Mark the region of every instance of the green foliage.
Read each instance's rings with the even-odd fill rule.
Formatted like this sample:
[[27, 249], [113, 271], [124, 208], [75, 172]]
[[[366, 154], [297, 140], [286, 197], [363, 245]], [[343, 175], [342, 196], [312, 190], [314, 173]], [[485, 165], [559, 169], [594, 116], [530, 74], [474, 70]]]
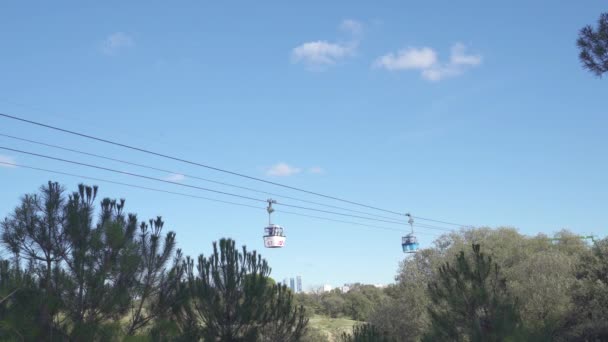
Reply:
[[206, 340], [237, 341], [252, 341], [276, 338], [279, 335], [283, 341], [297, 341], [303, 334], [308, 322], [302, 307], [294, 307], [291, 293], [283, 286], [271, 285], [269, 281], [270, 268], [265, 260], [254, 251], [249, 253], [244, 246], [240, 252], [232, 239], [223, 239], [213, 245], [213, 253], [209, 257], [199, 256], [197, 266], [197, 272], [195, 276], [193, 260], [187, 259], [185, 263], [188, 287], [191, 298], [184, 307], [183, 315], [189, 322], [201, 322], [195, 326], [199, 336]]
[[295, 294], [294, 298], [297, 304], [303, 306], [310, 315], [315, 314], [322, 314], [323, 310], [321, 303], [321, 294], [312, 292], [314, 293], [299, 293]]
[[579, 37], [577, 41], [577, 44], [580, 50], [579, 57], [584, 67], [600, 78], [604, 73], [608, 71], [608, 13], [603, 13], [598, 20], [597, 30], [590, 26], [586, 26], [580, 30]]
[[591, 251], [582, 258], [577, 270], [577, 282], [573, 292], [574, 307], [570, 315], [570, 323], [568, 327], [564, 332], [568, 340], [595, 341], [604, 341], [608, 340], [608, 238], [603, 240], [596, 242]]
[[388, 298], [383, 290], [372, 285], [363, 285], [358, 283], [351, 284], [348, 292], [342, 293], [338, 288], [326, 293], [319, 293], [299, 294], [296, 296], [297, 302], [306, 307], [309, 312], [316, 314], [328, 316], [332, 318], [348, 317], [354, 320], [362, 321], [366, 321], [378, 306], [382, 305]]
[[513, 296], [519, 299], [518, 311], [527, 332], [540, 336], [558, 336], [571, 308], [571, 292], [575, 279], [575, 267], [580, 257], [588, 251], [588, 246], [578, 237], [567, 231], [561, 231], [555, 234], [553, 239], [540, 235], [536, 237], [521, 236], [515, 229], [507, 228], [493, 229], [481, 228], [452, 234], [444, 240], [445, 251], [437, 260], [449, 260], [455, 258], [459, 252], [472, 244], [481, 244], [487, 254], [492, 255], [493, 259], [500, 267], [502, 273]]
[[301, 342], [329, 342], [328, 336], [319, 330], [321, 329], [311, 327], [309, 326], [306, 330], [305, 334], [301, 337]]
[[329, 293], [322, 296], [321, 303], [323, 308], [323, 312], [327, 315], [332, 318], [337, 318], [343, 315], [345, 311], [346, 301], [344, 297], [339, 291], [333, 291]]
[[385, 302], [374, 310], [369, 319], [370, 323], [380, 330], [386, 333], [388, 337], [396, 341], [415, 341], [419, 340], [419, 336], [426, 330], [429, 325], [427, 317], [427, 309], [428, 299], [425, 293], [426, 289], [423, 287], [426, 283], [422, 283], [414, 286], [410, 285], [399, 284], [389, 288], [387, 292], [391, 292], [391, 300]]
[[165, 315], [168, 308], [172, 308], [181, 303], [180, 282], [183, 276], [183, 268], [181, 267], [182, 255], [178, 249], [172, 268], [167, 271], [167, 266], [174, 253], [176, 243], [174, 232], [169, 232], [162, 241], [162, 231], [164, 224], [160, 216], [155, 220], [150, 220], [149, 225], [141, 222], [138, 240], [138, 250], [141, 261], [135, 275], [137, 279], [137, 285], [132, 288], [131, 297], [137, 298], [138, 304], [132, 307], [130, 313], [131, 318], [127, 330], [127, 334], [131, 335], [145, 327], [152, 321]]
[[440, 267], [437, 280], [429, 284], [430, 299], [434, 305], [429, 308], [429, 312], [432, 322], [431, 330], [426, 334], [424, 340], [432, 341], [441, 340], [502, 341], [506, 339], [515, 337], [514, 333], [520, 329], [520, 319], [516, 310], [515, 302], [507, 290], [506, 279], [500, 274], [499, 267], [490, 257], [481, 252], [479, 245], [473, 245], [473, 253], [470, 261], [465, 255], [463, 250], [457, 257], [454, 264], [446, 263]]
[[348, 316], [355, 320], [363, 321], [367, 319], [372, 309], [373, 302], [369, 299], [362, 293], [353, 291], [348, 293], [345, 295], [346, 301], [345, 306], [345, 310]]
[[271, 284], [270, 295], [266, 304], [267, 322], [261, 331], [261, 341], [265, 341], [272, 342], [276, 341], [293, 342], [299, 341], [304, 334], [308, 323], [308, 319], [304, 307], [295, 305], [293, 296], [290, 290], [284, 285]]
[[[234, 240], [223, 239], [214, 245], [214, 251], [209, 257], [199, 256], [195, 270], [193, 259], [184, 258], [176, 246], [175, 233], [164, 234], [161, 217], [140, 224], [135, 215], [123, 213], [125, 202], [105, 199], [96, 205], [97, 188], [80, 185], [76, 193], [68, 194], [57, 183], [48, 183], [39, 193], [24, 196], [14, 211], [0, 223], [1, 256], [10, 256], [10, 260], [0, 260], [0, 340], [37, 341], [101, 340], [106, 341], [186, 341], [215, 340], [248, 341], [332, 341], [341, 338], [347, 341], [379, 341], [474, 340], [595, 341], [608, 339], [608, 240], [599, 241], [591, 248], [578, 236], [563, 230], [552, 236], [525, 237], [512, 228], [460, 230], [437, 239], [434, 246], [407, 257], [400, 265], [396, 284], [381, 290], [369, 285], [354, 284], [346, 294], [336, 290], [327, 293], [295, 294], [269, 278], [270, 268], [261, 256], [244, 248], [236, 250]], [[477, 247], [470, 253], [462, 253], [471, 245], [482, 245], [484, 253]], [[357, 322], [346, 318], [369, 322], [348, 333]]]
[[348, 292], [344, 294], [345, 302], [346, 300], [344, 311], [346, 315], [355, 320], [361, 321], [365, 321], [369, 320], [370, 316], [378, 306], [382, 305], [388, 298], [383, 289], [378, 288], [372, 285], [367, 285], [355, 284], [350, 286], [350, 288]]
[[132, 334], [146, 326], [157, 313], [165, 310], [167, 306], [165, 281], [167, 274], [163, 266], [173, 254], [175, 234], [169, 232], [163, 248], [158, 247], [161, 236], [162, 221], [159, 217], [153, 224], [154, 232], [149, 235], [147, 224], [139, 225], [141, 235], [137, 236], [138, 222], [135, 215], [123, 213], [125, 200], [102, 199], [98, 221], [94, 223], [95, 204], [98, 188], [80, 185], [78, 191], [66, 196], [63, 188], [56, 183], [41, 187], [40, 194], [26, 195], [14, 212], [2, 222], [2, 243], [14, 256], [14, 272], [21, 272], [23, 268], [22, 261], [26, 262], [25, 272], [32, 280], [18, 292], [30, 294], [25, 303], [32, 301], [39, 305], [20, 305], [18, 310], [10, 310], [19, 326], [24, 327], [28, 321], [35, 320], [36, 329], [21, 328], [37, 335], [31, 338], [87, 340], [115, 340], [123, 334], [123, 326], [119, 323], [128, 313], [135, 313], [126, 332]]
[[42, 332], [39, 328], [36, 319], [31, 314], [42, 304], [39, 294], [35, 289], [35, 282], [27, 272], [22, 272], [18, 269], [11, 266], [11, 263], [7, 260], [0, 260], [0, 340], [33, 340], [40, 336], [44, 336]]
[[208, 257], [199, 255], [197, 267], [198, 275], [194, 274], [194, 261], [188, 258], [186, 262], [188, 282], [188, 286], [192, 299], [186, 310], [192, 320], [201, 322], [200, 330], [203, 337], [210, 340], [225, 340], [229, 341], [252, 340], [259, 334], [260, 323], [264, 321], [265, 310], [265, 304], [264, 300], [268, 290], [266, 279], [270, 272], [268, 265], [255, 251], [250, 254], [244, 246], [242, 252], [235, 248], [235, 242], [228, 239], [222, 239], [217, 243], [213, 243], [213, 254]]
[[555, 250], [549, 250], [544, 253], [532, 253], [528, 258], [513, 266], [511, 279], [508, 283], [512, 293], [520, 299], [519, 308], [520, 316], [525, 318], [525, 324], [528, 331], [533, 331], [544, 336], [557, 336], [560, 332], [561, 326], [566, 323], [567, 315], [572, 306], [570, 291], [574, 285], [575, 279], [573, 275], [576, 262], [570, 257]]
[[385, 333], [382, 332], [372, 325], [370, 324], [363, 324], [354, 326], [351, 334], [343, 333], [341, 337], [341, 342], [391, 342], [392, 340], [387, 337]]
[[318, 331], [323, 338], [320, 339], [323, 341], [335, 341], [339, 339], [344, 332], [348, 332], [352, 331], [353, 326], [362, 323], [357, 321], [356, 321], [345, 318], [331, 318], [327, 316], [323, 315], [315, 315], [310, 317], [309, 326], [309, 330]]

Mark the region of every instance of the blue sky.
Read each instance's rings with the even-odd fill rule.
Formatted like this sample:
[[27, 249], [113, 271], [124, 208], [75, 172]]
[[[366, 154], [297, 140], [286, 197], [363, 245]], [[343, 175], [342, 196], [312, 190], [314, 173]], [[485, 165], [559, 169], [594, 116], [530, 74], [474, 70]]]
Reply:
[[[527, 234], [552, 233], [564, 227], [583, 234], [606, 235], [605, 210], [608, 203], [608, 173], [606, 96], [608, 83], [581, 69], [575, 44], [579, 28], [595, 22], [606, 6], [605, 2], [518, 1], [496, 4], [484, 1], [370, 2], [333, 1], [230, 3], [185, 2], [170, 8], [164, 2], [40, 3], [35, 6], [13, 1], [0, 4], [0, 111], [108, 138], [274, 181], [416, 215], [473, 225], [512, 226]], [[287, 227], [287, 249], [261, 251], [271, 264], [275, 279], [302, 274], [305, 286], [327, 283], [337, 285], [347, 282], [390, 283], [402, 258], [399, 233], [282, 214], [279, 206], [274, 221]], [[267, 217], [264, 211], [99, 183], [102, 196], [127, 198], [127, 208], [145, 219], [161, 214], [187, 254], [209, 253], [211, 242], [225, 235], [258, 250], [263, 248], [261, 236]], [[342, 204], [69, 136], [0, 118], [0, 132], [62, 145], [186, 173], [336, 205]], [[52, 178], [74, 190], [80, 179], [0, 166], [0, 214], [4, 216], [18, 203], [18, 198]], [[221, 196], [1, 151], [0, 159], [119, 181], [229, 200]], [[0, 137], [0, 145], [51, 154], [163, 178], [170, 175], [82, 157]], [[439, 231], [419, 229], [421, 243], [427, 246]], [[214, 187], [190, 178], [178, 179], [185, 184]], [[239, 191], [265, 200], [267, 196]]]

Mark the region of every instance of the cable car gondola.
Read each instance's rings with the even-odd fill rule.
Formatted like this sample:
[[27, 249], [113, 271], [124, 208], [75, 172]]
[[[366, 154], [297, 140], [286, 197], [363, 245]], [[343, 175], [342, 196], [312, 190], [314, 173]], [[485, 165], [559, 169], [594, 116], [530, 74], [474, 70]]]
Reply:
[[409, 217], [408, 223], [410, 224], [411, 228], [411, 233], [408, 234], [402, 237], [402, 248], [404, 253], [415, 253], [417, 252], [419, 248], [419, 244], [417, 239], [414, 233], [413, 225], [414, 221], [410, 214], [409, 213], [405, 215]]
[[264, 240], [264, 246], [267, 248], [280, 248], [284, 247], [286, 238], [284, 234], [284, 228], [278, 225], [272, 223], [271, 215], [274, 210], [271, 205], [277, 201], [268, 198], [268, 205], [267, 209], [269, 216], [269, 225], [264, 229], [265, 235], [263, 236]]

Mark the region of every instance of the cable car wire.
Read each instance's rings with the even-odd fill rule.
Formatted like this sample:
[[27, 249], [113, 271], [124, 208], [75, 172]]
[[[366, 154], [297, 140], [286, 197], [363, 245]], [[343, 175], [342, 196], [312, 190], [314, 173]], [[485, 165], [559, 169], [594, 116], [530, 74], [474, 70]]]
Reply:
[[[381, 208], [328, 195], [307, 190], [300, 188], [266, 180], [256, 177], [212, 166], [161, 153], [130, 145], [102, 138], [91, 135], [70, 130], [15, 116], [3, 113], [0, 113], [2, 117], [42, 127], [74, 135], [93, 140], [113, 145], [156, 156], [168, 159], [213, 170], [273, 185], [297, 191], [351, 204], [401, 216], [405, 214], [395, 211]], [[455, 223], [444, 221], [444, 223], [452, 225], [460, 225]], [[421, 220], [431, 220], [423, 217], [414, 217]]]
[[56, 174], [85, 179], [102, 182], [134, 188], [169, 194], [177, 195], [222, 203], [258, 209], [264, 209], [264, 208], [252, 205], [228, 201], [201, 196], [167, 190], [154, 188], [127, 183], [100, 178], [82, 175], [66, 172], [48, 169], [26, 165], [7, 162], [0, 161], [0, 164], [15, 167], [40, 171]]
[[398, 215], [403, 215], [403, 213], [384, 209], [355, 202], [328, 195], [323, 194], [283, 184], [266, 180], [236, 172], [223, 169], [173, 156], [129, 145], [90, 135], [38, 122], [3, 113], [0, 113], [0, 116], [11, 119], [39, 126], [66, 133], [109, 144], [156, 156], [181, 162], [201, 167], [207, 168], [212, 170], [229, 174], [286, 188], [310, 194], [327, 198], [352, 204]]
[[[15, 167], [68, 176], [72, 177], [85, 179], [139, 189], [169, 194], [221, 203], [251, 208], [261, 210], [265, 210], [265, 208], [246, 204], [228, 201], [212, 198], [184, 193], [142, 186], [129, 183], [114, 181], [96, 177], [87, 176], [66, 172], [21, 164], [0, 161], [0, 164]], [[402, 229], [366, 224], [357, 222], [340, 220], [324, 217], [300, 213], [280, 209], [276, 211], [285, 214], [311, 218], [322, 220], [366, 227], [370, 228], [381, 229], [389, 231], [402, 232]], [[432, 236], [438, 236], [435, 234], [423, 233], [421, 234]]]
[[0, 146], [0, 149], [6, 150], [38, 157], [79, 165], [88, 167], [122, 174], [141, 178], [151, 180], [187, 187], [216, 193], [245, 199], [260, 202], [266, 203], [266, 201], [260, 199], [254, 198], [247, 196], [239, 195], [217, 190], [181, 183], [172, 181], [138, 174], [130, 172], [117, 170], [100, 166], [59, 158], [36, 153]]
[[[419, 223], [415, 225], [418, 227], [433, 229], [445, 230], [450, 231], [456, 231], [456, 229], [454, 228], [438, 227], [440, 226], [431, 225], [424, 223]], [[474, 226], [462, 226], [459, 228], [474, 228]]]
[[[374, 219], [360, 216], [340, 213], [332, 211], [325, 210], [312, 208], [293, 205], [277, 202], [277, 204], [293, 208], [305, 210], [316, 211], [331, 214], [351, 217], [360, 219], [364, 219], [376, 221], [381, 222], [403, 225], [407, 223], [405, 222], [390, 221], [381, 219]], [[427, 227], [433, 229], [437, 229], [449, 231], [452, 231], [452, 229], [435, 227]]]
[[427, 218], [422, 217], [418, 216], [414, 216], [412, 215], [413, 218], [421, 220], [439, 223], [456, 226], [463, 227], [473, 227], [470, 225], [464, 225], [456, 223], [438, 220]]
[[[1, 149], [24, 154], [43, 158], [92, 168], [131, 176], [151, 180], [167, 183], [214, 193], [260, 202], [266, 203], [266, 200], [259, 199], [250, 197], [198, 186], [186, 184], [168, 180], [152, 177], [130, 172], [118, 170], [101, 166], [75, 161], [46, 155], [27, 151], [0, 146]], [[405, 224], [402, 222], [385, 220], [331, 211], [314, 208], [293, 205], [281, 202], [277, 202], [278, 205], [304, 210], [321, 212], [336, 215], [368, 220], [373, 221], [382, 222], [400, 225]], [[450, 231], [449, 229], [445, 229], [443, 230]]]
[[61, 150], [89, 156], [97, 158], [116, 162], [124, 164], [161, 172], [172, 174], [179, 174], [184, 176], [190, 178], [221, 185], [250, 191], [264, 194], [272, 196], [285, 198], [311, 204], [347, 211], [372, 216], [382, 218], [394, 221], [396, 223], [403, 223], [390, 217], [351, 209], [302, 199], [285, 195], [264, 191], [248, 187], [241, 186], [225, 182], [218, 181], [188, 174], [181, 172], [168, 170], [148, 165], [136, 163], [120, 159], [109, 157], [103, 155], [92, 153], [57, 145], [46, 143], [39, 141], [18, 137], [11, 135], [0, 133], [0, 136], [16, 140], [53, 148]]
[[[288, 214], [306, 217], [324, 220], [333, 222], [344, 223], [354, 225], [362, 226], [372, 228], [380, 229], [389, 231], [393, 231], [402, 233], [404, 229], [399, 229], [388, 227], [374, 225], [364, 224], [356, 222], [340, 220], [333, 219], [311, 215], [280, 210], [277, 212]], [[423, 233], [417, 233], [419, 234], [437, 236], [436, 234]]]

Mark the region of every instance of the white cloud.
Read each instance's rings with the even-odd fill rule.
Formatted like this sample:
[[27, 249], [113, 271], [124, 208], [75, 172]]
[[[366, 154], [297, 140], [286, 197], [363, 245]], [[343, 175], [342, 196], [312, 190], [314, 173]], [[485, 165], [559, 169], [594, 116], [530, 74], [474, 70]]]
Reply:
[[187, 178], [182, 174], [177, 173], [173, 173], [163, 178], [165, 180], [173, 182], [181, 182], [185, 180]]
[[459, 75], [463, 72], [461, 69], [457, 68], [452, 65], [442, 66], [436, 65], [430, 68], [422, 70], [421, 76], [425, 79], [431, 81], [439, 81], [446, 78], [455, 76]]
[[424, 47], [419, 49], [415, 48], [409, 48], [401, 50], [395, 54], [396, 53], [390, 53], [380, 57], [374, 62], [374, 67], [384, 68], [388, 70], [424, 69], [431, 67], [437, 63], [437, 54], [432, 48]]
[[101, 50], [104, 54], [109, 55], [115, 55], [121, 50], [132, 47], [134, 44], [133, 38], [130, 36], [122, 32], [116, 32], [109, 35], [103, 42], [101, 46]]
[[297, 174], [301, 172], [301, 169], [296, 167], [291, 166], [286, 163], [282, 162], [279, 162], [268, 169], [266, 173], [269, 176], [285, 177]]
[[322, 70], [327, 67], [335, 64], [355, 54], [359, 41], [359, 37], [363, 29], [363, 25], [358, 21], [351, 19], [347, 19], [342, 21], [339, 27], [341, 31], [347, 32], [351, 37], [346, 42], [331, 42], [327, 40], [319, 40], [306, 42], [292, 49], [291, 54], [292, 62], [304, 64], [314, 70]]
[[312, 167], [308, 169], [309, 173], [316, 174], [323, 174], [325, 172], [323, 168], [316, 166], [317, 167]]
[[296, 63], [301, 62], [312, 67], [321, 67], [335, 64], [339, 61], [353, 54], [356, 46], [355, 44], [349, 44], [333, 43], [319, 40], [321, 41], [314, 41], [301, 44], [292, 50], [292, 60]]
[[399, 51], [397, 54], [390, 53], [380, 57], [374, 62], [373, 66], [379, 68], [383, 68], [390, 71], [409, 70], [408, 69], [420, 70], [422, 77], [429, 81], [439, 81], [446, 78], [458, 76], [465, 72], [467, 68], [475, 67], [482, 63], [482, 55], [477, 55], [467, 54], [465, 45], [461, 43], [455, 43], [451, 48], [451, 52], [449, 62], [445, 63], [440, 63], [437, 57], [437, 53], [432, 49], [427, 47], [419, 48], [410, 48]]
[[465, 53], [466, 47], [463, 43], [457, 43], [452, 46], [451, 52], [450, 63], [453, 65], [459, 65], [476, 66], [481, 64], [482, 60], [482, 55], [468, 55]]
[[355, 20], [351, 19], [344, 19], [340, 25], [340, 29], [353, 35], [358, 35], [362, 33], [363, 29], [363, 25], [359, 22]]
[[[0, 155], [0, 167], [10, 168], [14, 168], [16, 166], [12, 165], [7, 165], [10, 164], [14, 164], [16, 163], [14, 158], [10, 156], [2, 155]], [[8, 163], [9, 164], [4, 164], [4, 163]]]

